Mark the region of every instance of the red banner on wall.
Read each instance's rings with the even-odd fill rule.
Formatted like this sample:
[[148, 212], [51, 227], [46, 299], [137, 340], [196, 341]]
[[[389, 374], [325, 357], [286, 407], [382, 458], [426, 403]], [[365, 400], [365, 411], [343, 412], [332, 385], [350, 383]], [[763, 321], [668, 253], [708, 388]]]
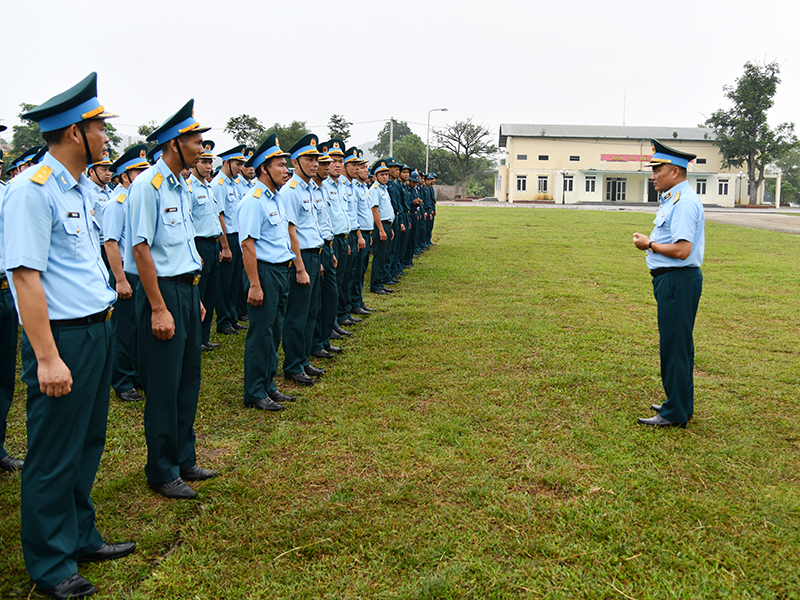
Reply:
[[652, 155], [621, 154], [601, 154], [601, 161], [612, 162], [650, 162]]

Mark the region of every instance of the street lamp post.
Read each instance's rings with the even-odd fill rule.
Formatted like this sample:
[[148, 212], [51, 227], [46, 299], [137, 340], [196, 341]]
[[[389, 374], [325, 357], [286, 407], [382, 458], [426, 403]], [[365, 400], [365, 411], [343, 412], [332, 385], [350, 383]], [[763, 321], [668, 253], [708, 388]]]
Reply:
[[566, 189], [565, 180], [566, 177], [569, 172], [566, 168], [562, 168], [561, 172], [562, 176], [562, 205], [566, 204], [565, 203], [565, 193]]
[[737, 176], [738, 180], [738, 208], [741, 208], [741, 195], [742, 181], [745, 175], [741, 170]]
[[445, 108], [439, 108], [435, 109], [431, 109], [428, 113], [426, 141], [426, 165], [425, 172], [428, 173], [429, 171], [429, 148], [430, 126], [430, 116], [432, 112], [439, 111], [445, 112], [449, 109]]

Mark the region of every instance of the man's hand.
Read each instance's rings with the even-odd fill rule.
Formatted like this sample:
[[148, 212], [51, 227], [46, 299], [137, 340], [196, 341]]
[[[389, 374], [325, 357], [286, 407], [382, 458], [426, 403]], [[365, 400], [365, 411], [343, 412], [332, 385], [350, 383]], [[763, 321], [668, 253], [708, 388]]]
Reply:
[[400, 226], [400, 231], [404, 233], [406, 230], [405, 226], [406, 225], [402, 224]]
[[338, 261], [335, 254], [333, 254], [333, 267], [336, 268], [338, 267]]
[[129, 282], [125, 279], [116, 282], [116, 291], [119, 297], [126, 300], [131, 298], [133, 292]]
[[200, 302], [201, 322], [205, 319], [206, 313], [207, 312], [202, 302], [203, 301]]
[[379, 232], [380, 241], [386, 241], [387, 239], [387, 235], [384, 229], [381, 229]]
[[260, 306], [263, 302], [264, 297], [263, 290], [259, 284], [255, 284], [250, 287], [248, 292], [247, 303], [253, 306]]
[[296, 274], [296, 280], [299, 285], [307, 286], [310, 285], [310, 276], [304, 268], [302, 271], [298, 270]]
[[633, 242], [638, 250], [647, 250], [651, 241], [649, 237], [643, 234], [637, 232], [633, 234]]
[[70, 370], [57, 354], [53, 359], [44, 361], [38, 361], [37, 375], [40, 385], [41, 392], [50, 397], [60, 397], [70, 393], [73, 381]]
[[366, 242], [363, 237], [359, 235], [358, 240], [357, 246], [359, 250], [362, 250], [366, 248]]
[[172, 338], [175, 333], [175, 326], [173, 317], [167, 308], [165, 308], [158, 311], [153, 311], [151, 318], [152, 333], [159, 339], [165, 341]]
[[230, 248], [222, 248], [222, 249], [219, 254], [219, 262], [230, 262], [232, 259], [232, 254]]

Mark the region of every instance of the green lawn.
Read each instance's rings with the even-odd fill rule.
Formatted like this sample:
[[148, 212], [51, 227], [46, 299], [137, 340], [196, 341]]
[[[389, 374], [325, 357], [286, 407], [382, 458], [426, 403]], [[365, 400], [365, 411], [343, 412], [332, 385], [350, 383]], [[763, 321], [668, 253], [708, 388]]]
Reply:
[[[94, 490], [99, 527], [109, 541], [136, 540], [136, 554], [112, 563], [81, 566], [80, 572], [97, 584], [103, 598], [637, 598], [800, 598], [799, 383], [800, 239], [788, 235], [708, 223], [704, 287], [695, 334], [697, 352], [695, 421], [685, 430], [653, 430], [636, 424], [663, 395], [659, 374], [655, 303], [643, 256], [631, 243], [633, 231], [650, 232], [652, 215], [629, 212], [442, 207], [436, 223], [436, 246], [421, 258], [391, 296], [370, 296], [368, 304], [380, 309], [359, 326], [320, 384], [310, 390], [293, 388], [300, 398], [281, 414], [267, 414], [243, 409], [241, 383], [244, 336], [223, 339], [223, 347], [203, 357], [204, 378], [196, 427], [200, 464], [220, 470], [219, 478], [196, 485], [201, 497], [195, 502], [168, 501], [151, 493], [145, 483], [142, 407], [112, 400], [107, 445]], [[19, 542], [19, 476], [0, 475], [0, 597], [27, 597], [30, 588]], [[24, 455], [24, 412], [21, 400], [11, 410], [7, 447], [12, 455]]]

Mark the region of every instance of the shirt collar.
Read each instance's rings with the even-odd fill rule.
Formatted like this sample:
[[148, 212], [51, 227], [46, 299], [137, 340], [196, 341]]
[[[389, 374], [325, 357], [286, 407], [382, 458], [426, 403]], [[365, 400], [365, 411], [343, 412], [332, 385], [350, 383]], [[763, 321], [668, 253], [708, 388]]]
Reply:
[[65, 192], [79, 185], [82, 185], [90, 189], [94, 184], [85, 174], [81, 173], [77, 182], [65, 167], [52, 155], [48, 151], [45, 155], [41, 163], [51, 168], [59, 186]]
[[180, 175], [174, 175], [170, 168], [166, 164], [163, 160], [159, 160], [156, 165], [157, 170], [163, 175], [165, 183], [173, 190], [180, 187], [188, 193], [189, 189], [188, 185]]

